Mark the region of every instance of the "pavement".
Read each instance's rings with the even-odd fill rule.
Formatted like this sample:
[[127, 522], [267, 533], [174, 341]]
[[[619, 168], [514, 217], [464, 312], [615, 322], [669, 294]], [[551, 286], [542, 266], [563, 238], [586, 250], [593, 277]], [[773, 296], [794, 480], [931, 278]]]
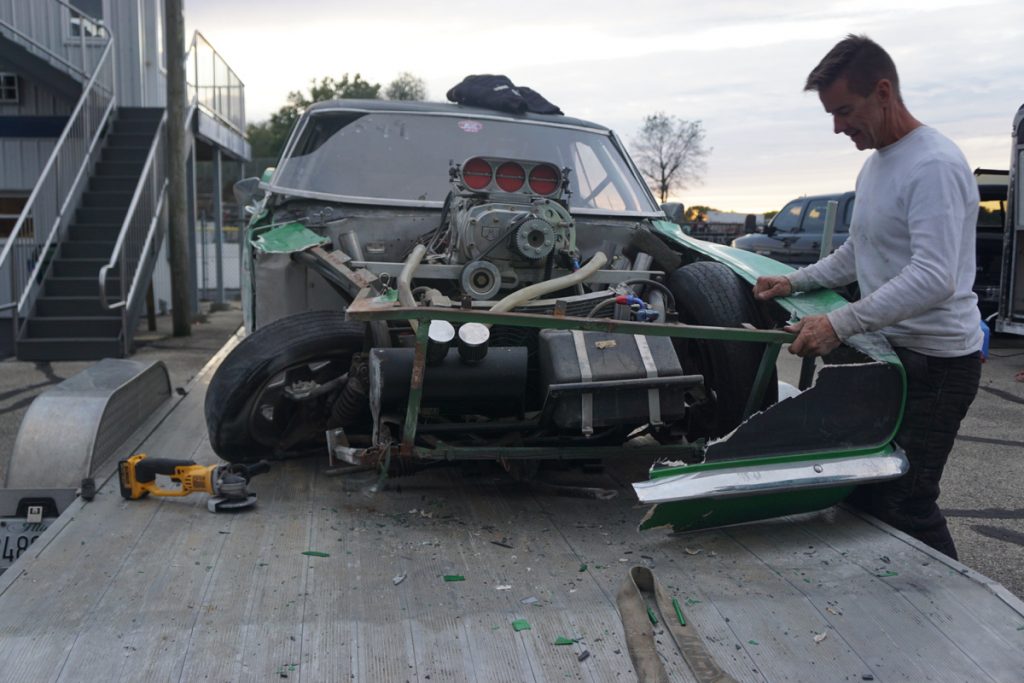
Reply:
[[[943, 479], [940, 504], [946, 514], [963, 563], [997, 581], [1019, 597], [1024, 598], [1024, 499], [1020, 494], [1024, 478], [1024, 383], [1014, 382], [1014, 374], [1024, 368], [1024, 337], [997, 335], [993, 337], [990, 358], [983, 368], [980, 391], [961, 427]], [[204, 314], [192, 325], [190, 337], [172, 337], [170, 316], [157, 317], [157, 331], [140, 330], [134, 359], [160, 359], [167, 365], [173, 387], [184, 387], [239, 328], [242, 320], [237, 302], [224, 311], [210, 312], [206, 305]], [[20, 423], [31, 401], [41, 392], [89, 366], [90, 362], [25, 363], [10, 358], [0, 361], [0, 482]], [[799, 359], [782, 352], [779, 363], [780, 378], [796, 385], [799, 372]]]

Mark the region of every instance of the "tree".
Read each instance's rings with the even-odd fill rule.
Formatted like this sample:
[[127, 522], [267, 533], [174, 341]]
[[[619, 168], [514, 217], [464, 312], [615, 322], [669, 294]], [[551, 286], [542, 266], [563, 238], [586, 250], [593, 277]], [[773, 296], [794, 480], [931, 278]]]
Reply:
[[652, 191], [658, 196], [661, 203], [666, 202], [671, 191], [675, 189], [684, 189], [699, 181], [706, 168], [706, 158], [713, 150], [705, 146], [705, 131], [700, 120], [690, 121], [660, 112], [645, 117], [641, 128], [634, 142], [634, 159]]
[[248, 125], [246, 130], [254, 158], [279, 156], [294, 124], [302, 113], [313, 103], [327, 100], [352, 98], [365, 99], [379, 99], [381, 85], [368, 83], [357, 73], [351, 80], [346, 72], [339, 81], [329, 77], [323, 77], [318, 83], [315, 78], [311, 81], [308, 95], [300, 91], [293, 91], [288, 94], [286, 105], [282, 107], [266, 121]]
[[403, 72], [388, 85], [385, 91], [385, 96], [390, 100], [414, 100], [421, 101], [426, 99], [427, 95], [425, 82], [421, 79], [408, 72]]
[[763, 217], [765, 222], [767, 222], [777, 214], [779, 213], [778, 209], [764, 212]]
[[706, 217], [709, 212], [717, 212], [720, 210], [704, 205], [692, 205], [687, 208], [686, 216], [686, 220], [693, 221], [697, 220], [702, 216]]

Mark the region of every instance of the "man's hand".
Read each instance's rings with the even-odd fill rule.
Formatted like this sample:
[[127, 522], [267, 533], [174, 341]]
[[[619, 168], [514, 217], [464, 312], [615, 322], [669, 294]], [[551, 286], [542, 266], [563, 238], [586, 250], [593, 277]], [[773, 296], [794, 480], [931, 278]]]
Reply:
[[783, 328], [788, 332], [798, 333], [797, 339], [789, 346], [789, 352], [801, 357], [820, 356], [828, 354], [839, 346], [840, 341], [826, 315], [812, 315], [799, 320], [796, 324]]
[[754, 286], [753, 291], [755, 298], [765, 301], [780, 296], [789, 296], [792, 292], [792, 286], [788, 278], [781, 276], [763, 276], [758, 278]]

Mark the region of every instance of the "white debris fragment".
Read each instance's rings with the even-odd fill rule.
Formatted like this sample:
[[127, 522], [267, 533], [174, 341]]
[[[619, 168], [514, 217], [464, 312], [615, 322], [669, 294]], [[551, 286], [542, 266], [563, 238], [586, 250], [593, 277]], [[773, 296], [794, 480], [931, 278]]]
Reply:
[[814, 639], [815, 643], [820, 643], [827, 638], [827, 632], [822, 632], [822, 633], [814, 635]]
[[398, 585], [403, 582], [407, 578], [407, 574], [403, 573], [403, 574], [395, 576], [392, 580], [394, 585]]
[[501, 591], [507, 590], [511, 590], [512, 586], [510, 585], [499, 585], [495, 587], [496, 590]]
[[692, 555], [696, 555], [701, 553], [703, 549], [692, 549], [688, 547], [684, 548], [684, 550], [687, 554]]

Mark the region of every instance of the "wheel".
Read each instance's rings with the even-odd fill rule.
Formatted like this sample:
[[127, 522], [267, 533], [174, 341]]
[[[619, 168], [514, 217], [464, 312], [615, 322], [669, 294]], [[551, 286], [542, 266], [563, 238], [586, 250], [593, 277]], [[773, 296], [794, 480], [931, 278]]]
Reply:
[[208, 387], [205, 404], [205, 415], [211, 446], [220, 457], [232, 462], [247, 463], [266, 458], [295, 457], [324, 447], [324, 435], [331, 408], [330, 399], [337, 396], [337, 390], [303, 401], [294, 400], [288, 393], [311, 381], [321, 385], [348, 373], [353, 354], [363, 349], [366, 335], [365, 323], [346, 321], [343, 313], [332, 311], [312, 311], [285, 317], [259, 329], [241, 341], [218, 368]]
[[[739, 425], [765, 349], [764, 345], [745, 342], [702, 340], [674, 340], [685, 371], [703, 374], [706, 386], [713, 391], [713, 397], [709, 402], [690, 411], [688, 434], [690, 438], [723, 436]], [[740, 327], [745, 323], [755, 323], [760, 318], [749, 286], [725, 265], [714, 262], [694, 262], [678, 269], [669, 276], [668, 285], [674, 295], [681, 323], [721, 327]], [[762, 408], [777, 401], [777, 375], [773, 370]]]

